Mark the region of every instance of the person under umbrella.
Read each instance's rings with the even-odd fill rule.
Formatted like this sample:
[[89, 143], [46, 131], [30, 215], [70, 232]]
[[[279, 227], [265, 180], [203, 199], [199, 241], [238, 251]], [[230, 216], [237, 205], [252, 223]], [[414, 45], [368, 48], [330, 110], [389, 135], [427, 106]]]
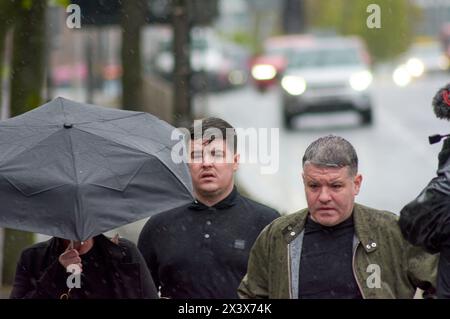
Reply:
[[[38, 108], [0, 123], [0, 226], [54, 236], [50, 241], [32, 246], [24, 251], [18, 265], [15, 284], [11, 297], [16, 298], [60, 297], [62, 282], [58, 276], [67, 277], [67, 262], [81, 263], [81, 282], [86, 289], [70, 292], [69, 297], [80, 298], [114, 297], [121, 298], [154, 296], [154, 288], [149, 276], [142, 266], [142, 258], [133, 243], [119, 239], [114, 243], [101, 234], [110, 230], [192, 201], [192, 183], [186, 162], [177, 162], [172, 159], [172, 147], [178, 143], [172, 138], [175, 128], [148, 113], [118, 110], [80, 103], [58, 98]], [[68, 245], [64, 240], [75, 241], [74, 249], [67, 249]], [[126, 293], [127, 287], [133, 290]]]
[[167, 123], [147, 113], [126, 111], [79, 103], [61, 98], [56, 99], [22, 115], [0, 122], [0, 219], [0, 226], [78, 241], [84, 241], [97, 235], [192, 201], [193, 197], [192, 183], [187, 164], [183, 162], [178, 163], [172, 159], [172, 148], [179, 142], [171, 138], [176, 129]]
[[116, 237], [108, 240], [103, 234], [82, 242], [65, 240], [55, 237], [45, 242], [36, 244], [24, 250], [18, 263], [12, 291], [10, 297], [12, 299], [134, 299], [158, 299], [156, 288], [143, 258], [133, 243], [125, 239]]

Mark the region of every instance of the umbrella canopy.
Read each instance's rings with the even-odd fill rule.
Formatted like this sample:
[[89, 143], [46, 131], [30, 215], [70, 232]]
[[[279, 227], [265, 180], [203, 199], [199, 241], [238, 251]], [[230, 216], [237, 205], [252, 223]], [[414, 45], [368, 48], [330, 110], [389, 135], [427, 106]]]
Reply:
[[79, 103], [62, 98], [57, 98], [47, 104], [19, 116], [0, 122], [0, 226], [33, 232], [74, 240], [84, 240], [109, 230], [184, 204], [193, 200], [191, 179], [186, 162], [176, 163], [171, 158], [172, 147], [180, 141], [170, 139], [175, 127], [147, 113], [126, 111]]

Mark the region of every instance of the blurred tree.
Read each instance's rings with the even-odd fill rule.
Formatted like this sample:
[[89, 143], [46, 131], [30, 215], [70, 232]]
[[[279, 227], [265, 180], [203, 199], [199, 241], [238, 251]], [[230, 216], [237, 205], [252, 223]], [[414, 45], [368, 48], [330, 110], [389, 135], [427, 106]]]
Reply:
[[191, 106], [191, 100], [192, 96], [191, 87], [191, 79], [192, 73], [190, 61], [191, 51], [191, 45], [190, 32], [191, 30], [190, 13], [192, 9], [189, 5], [187, 0], [175, 0], [173, 4], [172, 20], [173, 36], [173, 52], [175, 65], [174, 66], [174, 81], [173, 85], [174, 95], [174, 106], [173, 123], [178, 127], [189, 127], [192, 121]]
[[[44, 58], [45, 40], [45, 31], [46, 29], [45, 20], [47, 4], [47, 0], [20, 0], [15, 1], [2, 1], [0, 11], [7, 19], [1, 21], [7, 21], [6, 26], [13, 26], [13, 44], [12, 61], [10, 77], [10, 106], [11, 116], [19, 115], [32, 109], [43, 103], [42, 92], [44, 82], [45, 62]], [[4, 235], [3, 284], [12, 284], [15, 272], [16, 263], [23, 248], [34, 242], [34, 235], [30, 233], [6, 229]], [[3, 47], [4, 45], [5, 31], [1, 31], [0, 38]], [[5, 29], [5, 23], [1, 23], [0, 28]]]
[[218, 5], [217, 0], [172, 0], [170, 20], [172, 24], [173, 34], [173, 53], [174, 57], [173, 82], [173, 93], [174, 91], [173, 108], [174, 112], [173, 117], [173, 125], [180, 127], [189, 127], [192, 122], [191, 106], [192, 102], [193, 88], [191, 62], [191, 40], [190, 36], [191, 30], [194, 25], [199, 25], [203, 26], [211, 24], [218, 14]]
[[8, 33], [11, 29], [12, 24], [13, 20], [11, 14], [14, 8], [13, 2], [7, 1], [2, 1], [0, 4], [0, 106], [2, 103], [2, 95], [3, 97], [2, 82], [3, 78], [5, 75], [5, 67], [4, 63], [6, 42], [6, 38]]
[[[283, 23], [284, 17], [280, 18], [280, 12], [282, 12], [284, 3], [283, 1], [259, 0], [247, 0], [248, 9], [250, 18], [250, 26], [247, 30], [243, 31], [248, 34], [249, 41], [248, 45], [253, 55], [262, 54], [264, 41], [267, 37], [277, 35], [284, 33], [282, 25]], [[297, 14], [295, 18], [299, 18]]]
[[17, 9], [15, 17], [13, 39], [13, 53], [11, 73], [11, 116], [19, 115], [32, 109], [43, 103], [42, 91], [45, 77], [45, 60], [46, 26], [45, 21], [47, 4], [47, 0], [34, 0], [32, 1], [21, 1], [21, 5]]
[[283, 29], [285, 34], [293, 34], [300, 33], [304, 32], [306, 27], [305, 0], [283, 0], [283, 17], [282, 21]]
[[333, 30], [337, 28], [343, 23], [343, 0], [323, 0], [321, 1], [307, 0], [306, 5], [306, 18], [309, 23], [309, 28], [319, 29], [324, 30]]
[[[411, 1], [405, 0], [362, 0], [354, 1], [350, 6], [346, 0], [326, 0], [320, 1], [308, 0], [307, 4], [308, 18], [313, 28], [333, 30], [337, 33], [345, 35], [357, 35], [362, 37], [365, 41], [372, 57], [375, 62], [387, 60], [395, 57], [405, 51], [409, 46], [413, 39], [414, 22], [420, 14], [418, 7], [414, 6]], [[381, 28], [370, 28], [367, 24], [367, 19], [371, 15], [371, 11], [367, 12], [367, 8], [372, 4], [380, 6]]]
[[143, 99], [143, 94], [142, 90], [143, 84], [142, 72], [141, 47], [140, 43], [142, 27], [145, 23], [147, 5], [145, 0], [137, 0], [135, 1], [122, 1], [121, 19], [122, 35], [122, 45], [121, 49], [122, 65], [123, 74], [122, 75], [122, 107], [129, 110], [141, 111]]

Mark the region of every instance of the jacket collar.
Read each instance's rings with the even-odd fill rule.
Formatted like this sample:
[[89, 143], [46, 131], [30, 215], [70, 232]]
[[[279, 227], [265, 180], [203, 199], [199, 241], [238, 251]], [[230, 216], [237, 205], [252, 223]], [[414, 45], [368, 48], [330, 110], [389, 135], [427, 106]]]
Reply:
[[375, 214], [367, 211], [365, 207], [359, 204], [355, 203], [353, 211], [355, 230], [356, 235], [366, 251], [369, 252], [375, 251], [379, 245], [370, 235], [374, 230], [373, 228], [376, 225]]
[[[367, 213], [365, 209], [362, 205], [355, 203], [354, 206], [352, 216], [353, 214], [355, 231], [356, 236], [366, 251], [369, 252], [375, 251], [378, 247], [378, 243], [377, 243], [370, 237], [371, 229], [375, 223], [373, 214]], [[296, 213], [286, 226], [282, 229], [282, 233], [284, 238], [288, 244], [294, 240], [302, 231], [303, 233], [308, 213], [308, 209], [304, 209]]]
[[[225, 209], [233, 206], [236, 204], [238, 197], [239, 193], [234, 185], [233, 189], [229, 195], [221, 201], [212, 206], [215, 208], [218, 209]], [[196, 199], [195, 201], [191, 203], [189, 207], [190, 209], [199, 210], [206, 210], [210, 207], [202, 203], [198, 200]]]

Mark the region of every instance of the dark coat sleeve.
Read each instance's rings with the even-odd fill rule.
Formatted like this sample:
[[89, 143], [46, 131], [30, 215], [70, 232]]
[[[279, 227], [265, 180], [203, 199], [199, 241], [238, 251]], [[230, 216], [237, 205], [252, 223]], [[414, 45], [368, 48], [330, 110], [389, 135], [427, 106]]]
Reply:
[[154, 220], [151, 220], [155, 217], [151, 217], [147, 222], [143, 228], [141, 232], [139, 237], [137, 246], [143, 257], [150, 273], [158, 290], [160, 287], [160, 283], [158, 271], [159, 266], [157, 258], [156, 248], [154, 245], [154, 241], [152, 235], [156, 230]]
[[449, 242], [450, 238], [450, 139], [446, 139], [439, 155], [439, 162], [437, 176], [432, 179], [418, 197], [404, 207], [400, 213], [399, 225], [404, 236], [408, 241], [414, 245], [420, 245], [430, 252], [435, 253], [440, 251], [443, 244]]
[[[139, 278], [142, 291], [142, 299], [159, 299], [158, 295], [157, 290], [152, 277], [146, 265], [146, 263], [142, 255], [134, 244], [130, 241], [126, 241], [127, 250], [130, 255], [132, 264], [139, 264], [139, 270], [140, 278]], [[124, 244], [124, 239], [121, 239], [121, 244]]]
[[270, 287], [269, 283], [270, 279], [269, 266], [270, 265], [269, 258], [269, 246], [271, 239], [270, 228], [271, 230], [272, 224], [265, 227], [256, 240], [250, 252], [247, 271], [238, 288], [237, 292], [240, 299], [267, 299], [270, 295]]
[[68, 291], [65, 282], [66, 274], [63, 267], [59, 264], [58, 260], [52, 261], [48, 267], [44, 268], [43, 272], [36, 273], [36, 263], [40, 258], [32, 248], [22, 253], [18, 263], [12, 291], [10, 295], [10, 299], [58, 299], [64, 293]]

